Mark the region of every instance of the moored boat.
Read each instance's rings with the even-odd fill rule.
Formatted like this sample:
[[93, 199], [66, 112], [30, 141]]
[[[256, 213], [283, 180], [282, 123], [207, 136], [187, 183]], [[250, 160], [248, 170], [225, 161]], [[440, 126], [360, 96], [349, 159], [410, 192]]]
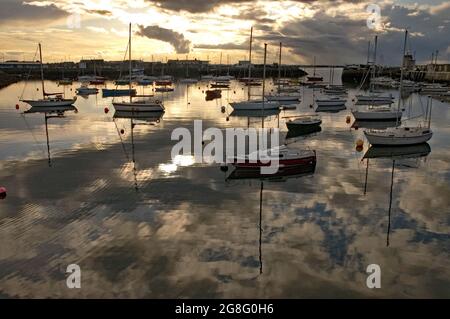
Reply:
[[371, 145], [411, 145], [424, 143], [431, 139], [433, 133], [430, 128], [422, 127], [395, 127], [393, 128], [388, 128], [384, 130], [368, 130], [364, 131], [365, 136]]
[[229, 104], [236, 110], [254, 110], [273, 109], [277, 109], [281, 106], [280, 105], [278, 101], [269, 101], [255, 100], [251, 100], [249, 101], [233, 102]]
[[238, 168], [253, 169], [258, 169], [276, 164], [281, 168], [293, 167], [303, 165], [312, 165], [316, 163], [316, 153], [312, 150], [298, 150], [285, 146], [279, 146], [281, 147], [255, 152], [241, 156], [239, 155], [229, 159], [234, 166]]

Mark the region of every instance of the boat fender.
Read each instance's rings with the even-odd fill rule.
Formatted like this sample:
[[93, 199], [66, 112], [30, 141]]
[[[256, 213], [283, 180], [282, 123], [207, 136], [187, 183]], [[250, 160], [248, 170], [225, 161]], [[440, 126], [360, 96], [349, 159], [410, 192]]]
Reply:
[[162, 102], [160, 100], [156, 100], [155, 103], [160, 104]]
[[104, 112], [106, 115], [109, 111], [109, 108], [107, 107], [104, 108]]
[[16, 104], [15, 108], [17, 109], [15, 110], [19, 110], [19, 104]]

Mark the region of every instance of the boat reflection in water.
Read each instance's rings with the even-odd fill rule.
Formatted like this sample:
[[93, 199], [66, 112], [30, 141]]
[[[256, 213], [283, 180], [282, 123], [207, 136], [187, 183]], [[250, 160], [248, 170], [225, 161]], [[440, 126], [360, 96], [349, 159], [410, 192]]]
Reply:
[[[114, 123], [119, 137], [122, 144], [122, 149], [129, 163], [130, 159], [133, 165], [134, 187], [137, 192], [139, 190], [137, 176], [137, 172], [135, 151], [135, 147], [134, 130], [137, 125], [155, 125], [159, 123], [163, 116], [165, 112], [164, 111], [154, 112], [141, 112], [119, 111], [115, 111], [113, 118]], [[117, 119], [130, 119], [131, 145], [131, 157], [126, 148], [123, 140], [121, 135], [124, 131], [120, 131], [117, 125]]]
[[[415, 167], [419, 169], [421, 160], [425, 160], [430, 153], [431, 149], [428, 143], [423, 143], [421, 144], [406, 146], [371, 146], [365, 154], [362, 160], [366, 159], [366, 171], [364, 187], [364, 195], [367, 195], [368, 183], [369, 161], [371, 159], [387, 159], [392, 160], [391, 180], [389, 197], [388, 216], [388, 222], [386, 242], [386, 246], [389, 246], [390, 242], [391, 218], [392, 204], [393, 200], [394, 180], [395, 169], [396, 165], [409, 168]], [[413, 166], [409, 164], [404, 163], [405, 160], [415, 160], [417, 165]]]
[[77, 113], [78, 111], [75, 106], [71, 105], [67, 106], [62, 106], [54, 107], [56, 106], [46, 107], [32, 107], [28, 110], [23, 112], [23, 115], [35, 113], [43, 113], [44, 115], [46, 139], [47, 148], [48, 164], [50, 168], [52, 164], [51, 162], [50, 141], [48, 129], [48, 120], [50, 119], [65, 118], [65, 112], [73, 112]]
[[260, 169], [251, 169], [236, 167], [225, 178], [226, 183], [235, 183], [239, 181], [254, 181], [259, 182], [260, 186], [259, 199], [259, 261], [260, 265], [259, 272], [261, 275], [263, 272], [262, 241], [263, 225], [262, 227], [263, 207], [263, 199], [264, 183], [282, 182], [286, 182], [290, 179], [300, 178], [313, 175], [315, 171], [316, 161], [315, 161], [301, 165], [285, 167], [280, 168], [276, 174], [261, 174]]
[[359, 128], [376, 129], [381, 129], [379, 130], [385, 129], [390, 127], [394, 127], [398, 126], [398, 124], [395, 120], [393, 121], [366, 121], [356, 120], [352, 125], [351, 127], [355, 129]]
[[229, 115], [232, 117], [240, 117], [259, 118], [273, 116], [279, 115], [281, 111], [280, 109], [266, 109], [264, 110], [233, 110], [231, 114]]
[[364, 156], [364, 159], [383, 158], [389, 158], [395, 160], [402, 159], [406, 159], [419, 158], [427, 156], [431, 151], [431, 146], [427, 143], [420, 144], [407, 146], [373, 146], [368, 149]]
[[341, 111], [346, 109], [346, 106], [344, 105], [340, 105], [336, 106], [317, 106], [315, 110], [315, 112], [332, 113], [337, 113]]
[[300, 137], [304, 137], [317, 133], [321, 132], [322, 130], [321, 126], [312, 126], [310, 127], [305, 127], [301, 128], [289, 129], [286, 135], [286, 139], [291, 139]]

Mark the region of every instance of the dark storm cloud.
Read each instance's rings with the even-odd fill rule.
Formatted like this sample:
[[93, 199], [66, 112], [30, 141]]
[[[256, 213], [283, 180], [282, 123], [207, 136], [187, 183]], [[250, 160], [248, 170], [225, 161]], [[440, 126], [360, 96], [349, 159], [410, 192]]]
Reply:
[[194, 48], [199, 49], [208, 49], [212, 50], [216, 49], [225, 50], [248, 50], [250, 44], [246, 43], [226, 43], [224, 44], [220, 44], [216, 45], [210, 44], [198, 44], [194, 46]]
[[[290, 22], [275, 30], [268, 25], [256, 26], [263, 33], [255, 36], [256, 42], [263, 42], [276, 43], [280, 41], [294, 53], [306, 57], [307, 61], [312, 61], [313, 56], [317, 56], [318, 63], [364, 63], [367, 58], [367, 42], [373, 39], [376, 33], [368, 28], [366, 24], [366, 19], [352, 19], [346, 15], [329, 16], [321, 9], [311, 18]], [[445, 22], [450, 14], [450, 7], [442, 7], [438, 10], [421, 9], [417, 7], [406, 7], [395, 5], [382, 8], [382, 15], [386, 22], [385, 30], [379, 33], [378, 62], [385, 64], [396, 65], [400, 64], [403, 41], [403, 29], [408, 28], [411, 34], [408, 44], [408, 50], [415, 54], [419, 62], [427, 61], [432, 51], [437, 50], [441, 52], [440, 57], [446, 60], [450, 43], [448, 35], [450, 30], [450, 24]]]
[[137, 34], [148, 38], [162, 41], [170, 43], [173, 46], [177, 53], [183, 54], [184, 53], [189, 53], [190, 49], [191, 42], [185, 39], [183, 34], [176, 32], [172, 30], [163, 28], [156, 26], [150, 26], [146, 27], [142, 26], [139, 26], [139, 30]]
[[27, 2], [22, 0], [2, 0], [0, 6], [0, 24], [17, 22], [22, 24], [25, 23], [46, 23], [63, 17], [68, 15], [68, 13], [58, 8], [53, 4], [48, 5], [44, 6], [39, 6], [31, 5]]
[[209, 1], [201, 0], [148, 0], [148, 1], [156, 4], [161, 8], [174, 11], [187, 11], [192, 13], [196, 13], [207, 12], [213, 10], [214, 8], [223, 4], [229, 4], [236, 5], [242, 3], [250, 2], [253, 0], [207, 0]]

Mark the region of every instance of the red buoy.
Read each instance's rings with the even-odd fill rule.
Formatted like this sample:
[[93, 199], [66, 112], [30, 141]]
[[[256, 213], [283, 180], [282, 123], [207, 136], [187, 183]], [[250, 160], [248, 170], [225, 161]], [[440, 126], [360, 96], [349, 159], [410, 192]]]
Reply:
[[124, 129], [122, 129], [120, 130], [121, 134], [124, 134], [125, 130], [124, 132]]
[[104, 108], [104, 112], [106, 115], [109, 111], [109, 108], [107, 107]]
[[19, 104], [16, 104], [15, 106], [16, 110], [19, 110]]
[[0, 187], [0, 199], [4, 199], [6, 197], [7, 193], [7, 191], [5, 187]]

